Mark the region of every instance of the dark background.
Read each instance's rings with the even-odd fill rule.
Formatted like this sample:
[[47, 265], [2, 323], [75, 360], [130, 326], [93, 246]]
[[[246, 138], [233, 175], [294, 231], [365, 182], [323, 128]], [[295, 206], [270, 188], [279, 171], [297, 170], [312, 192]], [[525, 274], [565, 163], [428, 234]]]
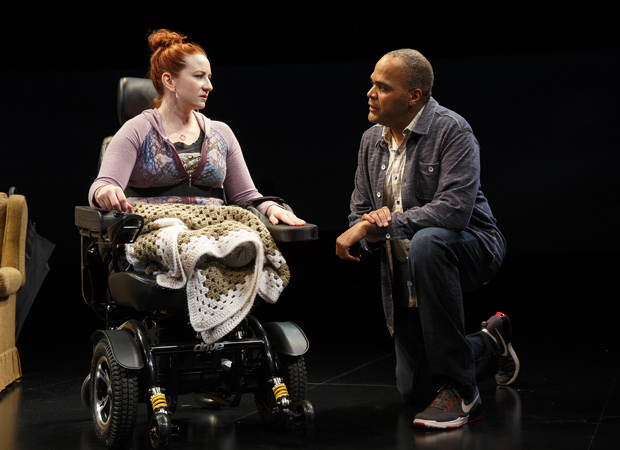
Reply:
[[3, 88], [0, 192], [13, 186], [27, 198], [30, 217], [39, 233], [56, 244], [48, 275], [17, 342], [25, 366], [38, 363], [43, 342], [55, 342], [58, 350], [89, 348], [88, 336], [100, 324], [80, 296], [79, 236], [73, 224], [73, 206], [86, 204], [89, 185], [96, 176], [96, 162], [101, 140], [117, 131], [116, 90], [120, 76], [146, 76], [149, 56], [146, 38], [150, 31], [162, 27], [182, 32], [205, 48], [212, 65], [214, 90], [203, 112], [212, 119], [226, 121], [236, 134], [260, 192], [284, 197], [301, 217], [320, 226], [320, 241], [282, 248], [292, 268], [292, 282], [276, 306], [262, 309], [264, 316], [298, 321], [318, 346], [388, 339], [380, 309], [378, 261], [373, 254], [357, 265], [339, 262], [334, 255], [334, 240], [347, 226], [348, 205], [360, 136], [368, 126], [366, 93], [374, 63], [388, 50], [405, 47], [420, 49], [434, 65], [436, 80], [434, 94], [439, 103], [462, 114], [471, 124], [482, 148], [482, 187], [509, 242], [509, 256], [495, 281], [470, 299], [471, 328], [498, 309], [504, 309], [529, 329], [544, 320], [565, 320], [571, 333], [585, 332], [617, 302], [614, 280], [618, 272], [618, 121], [620, 40], [612, 11], [590, 3], [568, 8], [567, 4], [500, 2], [493, 7], [444, 2], [426, 6], [413, 2], [297, 2], [204, 2], [197, 3], [101, 2], [74, 7], [12, 5], [4, 10], [0, 79]]

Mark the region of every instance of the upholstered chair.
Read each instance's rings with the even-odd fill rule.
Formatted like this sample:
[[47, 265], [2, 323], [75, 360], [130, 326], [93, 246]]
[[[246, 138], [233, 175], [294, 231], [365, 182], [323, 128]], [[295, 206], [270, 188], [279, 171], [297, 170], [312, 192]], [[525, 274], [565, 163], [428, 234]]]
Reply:
[[24, 196], [15, 194], [8, 196], [4, 193], [0, 193], [0, 391], [21, 377], [21, 365], [18, 351], [15, 344], [15, 317], [17, 292], [26, 282], [25, 258], [25, 249], [28, 217], [26, 201]]

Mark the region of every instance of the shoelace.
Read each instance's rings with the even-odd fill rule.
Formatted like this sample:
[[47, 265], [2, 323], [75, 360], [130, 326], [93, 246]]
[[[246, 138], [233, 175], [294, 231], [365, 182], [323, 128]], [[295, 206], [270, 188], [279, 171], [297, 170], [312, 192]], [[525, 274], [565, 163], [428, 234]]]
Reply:
[[440, 409], [445, 412], [458, 403], [458, 401], [452, 390], [442, 388], [439, 393], [435, 399], [427, 408], [427, 409], [432, 407]]

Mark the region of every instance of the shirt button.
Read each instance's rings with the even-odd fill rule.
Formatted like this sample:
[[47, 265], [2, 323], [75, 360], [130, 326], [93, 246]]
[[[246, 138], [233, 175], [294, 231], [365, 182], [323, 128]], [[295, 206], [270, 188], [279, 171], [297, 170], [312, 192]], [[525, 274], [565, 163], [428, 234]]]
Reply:
[[429, 167], [428, 170], [428, 171], [432, 173], [434, 170], [434, 168], [433, 167]]
[[382, 170], [386, 170], [386, 166], [384, 165], [382, 165], [381, 168]]
[[386, 239], [390, 239], [390, 237], [391, 237], [389, 233], [386, 234]]
[[376, 196], [377, 194], [377, 197], [381, 197], [381, 192], [377, 192]]

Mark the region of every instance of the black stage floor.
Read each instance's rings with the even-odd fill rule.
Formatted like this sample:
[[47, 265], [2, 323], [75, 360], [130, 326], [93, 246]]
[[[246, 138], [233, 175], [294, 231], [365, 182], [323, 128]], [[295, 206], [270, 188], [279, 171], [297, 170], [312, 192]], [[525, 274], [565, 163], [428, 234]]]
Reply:
[[[308, 397], [316, 411], [316, 430], [312, 438], [269, 428], [262, 423], [251, 396], [245, 396], [238, 407], [213, 411], [200, 409], [189, 397], [182, 397], [172, 420], [181, 428], [169, 447], [173, 449], [510, 449], [620, 449], [620, 357], [617, 335], [616, 293], [608, 290], [618, 265], [595, 257], [569, 258], [550, 271], [549, 258], [510, 260], [495, 282], [469, 301], [468, 321], [472, 331], [499, 308], [511, 316], [515, 334], [514, 345], [523, 365], [520, 376], [512, 387], [498, 387], [490, 380], [480, 384], [485, 420], [450, 432], [427, 432], [412, 428], [413, 415], [421, 409], [404, 404], [394, 385], [394, 356], [391, 339], [383, 327], [375, 290], [368, 292], [363, 282], [352, 284], [356, 276], [346, 268], [321, 283], [331, 287], [315, 305], [337, 305], [331, 310], [309, 316], [306, 311], [294, 315], [295, 309], [274, 310], [299, 322], [310, 337], [312, 347], [306, 356], [309, 378]], [[40, 334], [39, 346], [27, 345], [21, 350], [24, 376], [0, 395], [0, 446], [1, 450], [58, 449], [101, 449], [94, 435], [90, 417], [80, 401], [80, 387], [89, 365], [88, 334], [56, 343], [52, 334]], [[141, 403], [131, 449], [149, 449], [145, 404]], [[312, 277], [298, 276], [298, 292], [311, 291]], [[374, 301], [359, 307], [368, 296]]]

